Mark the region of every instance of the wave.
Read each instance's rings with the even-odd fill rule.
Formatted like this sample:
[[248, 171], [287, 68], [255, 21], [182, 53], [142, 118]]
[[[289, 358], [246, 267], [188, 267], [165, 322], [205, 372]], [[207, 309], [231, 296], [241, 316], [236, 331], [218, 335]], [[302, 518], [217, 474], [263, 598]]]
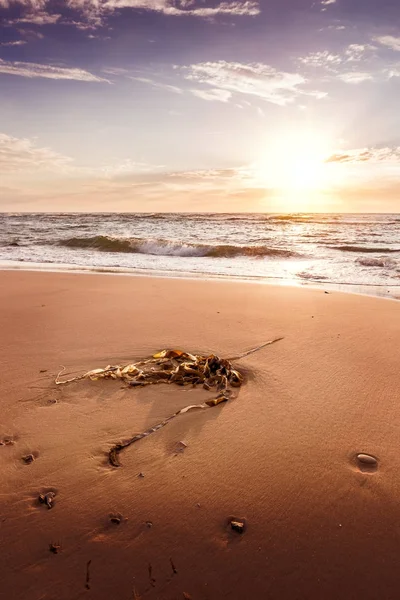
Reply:
[[254, 257], [289, 258], [300, 257], [299, 253], [290, 250], [270, 247], [262, 245], [255, 246], [217, 245], [186, 243], [182, 243], [169, 240], [133, 238], [116, 238], [100, 235], [86, 238], [74, 237], [55, 242], [60, 246], [78, 249], [89, 249], [104, 252], [135, 253], [166, 256], [193, 257], [219, 257], [232, 258], [241, 256]]
[[396, 262], [392, 259], [388, 258], [360, 258], [355, 261], [360, 265], [370, 267], [393, 268], [396, 266]]
[[321, 275], [315, 274], [305, 271], [302, 272], [300, 272], [296, 275], [302, 279], [314, 281], [326, 281], [326, 277]]
[[344, 245], [340, 246], [327, 246], [327, 247], [338, 250], [346, 252], [373, 253], [396, 253], [400, 252], [400, 249], [394, 248], [390, 248], [368, 247], [364, 247], [349, 245]]

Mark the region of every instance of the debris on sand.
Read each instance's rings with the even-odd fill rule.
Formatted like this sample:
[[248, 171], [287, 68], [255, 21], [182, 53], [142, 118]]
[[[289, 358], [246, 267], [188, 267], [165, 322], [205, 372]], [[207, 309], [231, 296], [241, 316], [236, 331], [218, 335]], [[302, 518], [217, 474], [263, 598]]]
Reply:
[[116, 513], [114, 514], [110, 514], [110, 522], [114, 524], [118, 525], [121, 523], [122, 519], [122, 515], [120, 513]]
[[215, 389], [217, 393], [215, 397], [201, 404], [187, 406], [168, 417], [160, 423], [142, 433], [137, 434], [125, 441], [115, 444], [108, 452], [109, 463], [116, 468], [120, 466], [118, 457], [120, 452], [134, 443], [161, 429], [173, 419], [194, 409], [204, 409], [216, 406], [233, 398], [233, 389], [241, 387], [244, 380], [242, 373], [233, 367], [232, 361], [241, 359], [267, 346], [279, 341], [284, 338], [276, 338], [237, 356], [225, 359], [213, 354], [207, 355], [196, 355], [177, 349], [164, 349], [149, 358], [123, 366], [113, 365], [88, 371], [82, 375], [68, 379], [60, 379], [61, 374], [66, 370], [64, 366], [55, 380], [56, 385], [63, 385], [86, 379], [92, 380], [107, 379], [121, 380], [133, 387], [140, 387], [157, 384], [175, 384], [181, 386], [191, 385], [193, 387], [200, 385], [208, 391]]
[[11, 437], [5, 437], [2, 439], [0, 439], [0, 446], [7, 446], [14, 445], [14, 439]]
[[44, 494], [40, 494], [38, 498], [38, 499], [41, 504], [45, 504], [50, 510], [54, 505], [54, 499], [56, 495], [55, 492], [50, 491]]
[[180, 453], [182, 453], [188, 446], [184, 441], [180, 441], [176, 443], [175, 448], [175, 452]]
[[245, 530], [245, 522], [241, 520], [231, 520], [230, 525], [232, 530], [240, 534], [243, 534]]
[[53, 543], [49, 544], [49, 550], [54, 554], [58, 554], [61, 550], [61, 545], [58, 543]]
[[34, 455], [32, 454], [28, 454], [22, 457], [22, 461], [26, 464], [31, 464], [35, 459]]

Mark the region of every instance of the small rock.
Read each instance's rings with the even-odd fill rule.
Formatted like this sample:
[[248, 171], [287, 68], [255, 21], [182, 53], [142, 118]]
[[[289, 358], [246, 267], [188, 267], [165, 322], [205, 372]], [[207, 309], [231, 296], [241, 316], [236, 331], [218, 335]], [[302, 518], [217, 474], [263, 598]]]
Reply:
[[55, 553], [53, 554], [58, 554], [61, 549], [61, 545], [59, 544], [55, 544], [51, 543], [50, 545], [49, 543], [49, 548], [50, 552]]
[[330, 294], [331, 293], [327, 291], [323, 292], [326, 294]]
[[34, 455], [33, 454], [29, 454], [24, 456], [23, 455], [22, 459], [25, 464], [29, 464], [33, 462], [35, 459]]
[[138, 475], [139, 478], [144, 478], [145, 476], [141, 471]]
[[373, 456], [362, 453], [361, 453], [357, 455], [357, 459], [360, 463], [373, 467], [377, 466], [377, 459]]
[[245, 524], [243, 521], [237, 520], [233, 520], [230, 522], [231, 528], [231, 529], [238, 533], [243, 534], [245, 529]]
[[120, 514], [111, 514], [110, 517], [110, 521], [115, 524], [119, 525], [121, 522], [122, 518]]
[[198, 503], [195, 505], [199, 508], [202, 506], [200, 505], [202, 504]]
[[176, 451], [179, 452], [183, 452], [188, 446], [184, 441], [178, 441], [176, 445]]
[[146, 525], [148, 528], [152, 528], [153, 524], [152, 521], [146, 521]]
[[53, 507], [54, 503], [54, 499], [56, 495], [54, 492], [51, 491], [44, 494], [40, 494], [38, 498], [40, 503], [44, 504], [50, 509]]
[[47, 372], [47, 369], [42, 369], [38, 372], [43, 373]]
[[14, 442], [13, 438], [9, 437], [6, 437], [0, 440], [0, 445], [9, 446], [14, 444]]

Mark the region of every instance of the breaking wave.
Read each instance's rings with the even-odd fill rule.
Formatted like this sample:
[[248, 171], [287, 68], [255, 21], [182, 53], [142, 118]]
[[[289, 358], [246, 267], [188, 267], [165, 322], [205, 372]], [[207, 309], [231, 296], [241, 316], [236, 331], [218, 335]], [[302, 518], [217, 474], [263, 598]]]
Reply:
[[253, 246], [242, 246], [225, 244], [221, 245], [178, 243], [170, 240], [133, 238], [117, 238], [100, 235], [86, 238], [74, 237], [55, 242], [58, 245], [78, 249], [89, 249], [104, 252], [135, 253], [165, 256], [194, 257], [219, 257], [232, 258], [240, 256], [282, 258], [300, 257], [299, 253], [285, 249], [268, 247], [263, 245]]

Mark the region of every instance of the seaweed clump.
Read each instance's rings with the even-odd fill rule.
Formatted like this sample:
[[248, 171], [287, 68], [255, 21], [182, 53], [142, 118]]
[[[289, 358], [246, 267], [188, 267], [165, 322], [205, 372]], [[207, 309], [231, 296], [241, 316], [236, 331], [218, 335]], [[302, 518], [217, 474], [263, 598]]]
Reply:
[[74, 378], [63, 380], [59, 378], [66, 368], [62, 368], [55, 381], [56, 385], [61, 385], [84, 379], [94, 380], [107, 379], [122, 380], [131, 387], [141, 387], [157, 384], [175, 384], [181, 386], [201, 386], [208, 391], [215, 391], [216, 395], [202, 404], [190, 405], [181, 409], [149, 429], [113, 446], [108, 453], [108, 459], [110, 464], [115, 467], [119, 467], [119, 453], [127, 447], [160, 429], [176, 417], [193, 409], [203, 409], [216, 406], [234, 397], [234, 388], [240, 388], [245, 380], [243, 374], [233, 366], [232, 361], [237, 360], [261, 349], [283, 338], [279, 338], [268, 342], [240, 355], [227, 359], [221, 358], [214, 354], [206, 355], [196, 355], [181, 350], [171, 349], [166, 349], [156, 353], [152, 357], [122, 366], [109, 365], [104, 368], [94, 369]]

